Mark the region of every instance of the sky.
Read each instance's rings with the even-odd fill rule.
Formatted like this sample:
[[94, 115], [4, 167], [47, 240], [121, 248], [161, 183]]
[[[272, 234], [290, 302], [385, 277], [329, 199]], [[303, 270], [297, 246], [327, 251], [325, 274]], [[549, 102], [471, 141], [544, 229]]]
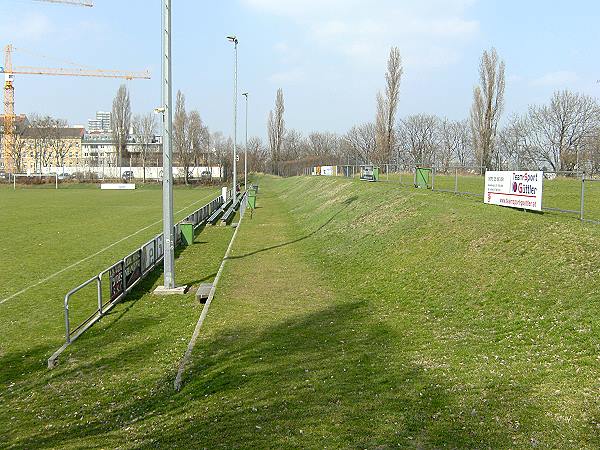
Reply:
[[[227, 135], [233, 134], [233, 46], [225, 37], [234, 33], [239, 39], [239, 87], [238, 142], [244, 139], [245, 104], [241, 92], [249, 91], [249, 135], [266, 136], [266, 121], [279, 87], [284, 91], [287, 127], [306, 133], [313, 131], [346, 132], [353, 125], [374, 120], [377, 91], [383, 89], [387, 56], [392, 45], [400, 49], [404, 66], [398, 115], [428, 113], [459, 120], [468, 116], [482, 52], [494, 46], [506, 64], [506, 103], [504, 117], [526, 111], [529, 104], [547, 102], [556, 89], [570, 89], [598, 97], [600, 90], [600, 61], [598, 57], [600, 2], [589, 0], [556, 1], [552, 0], [241, 0], [219, 1], [173, 0], [173, 85], [186, 95], [188, 110], [197, 109], [208, 126]], [[94, 9], [26, 0], [0, 0], [0, 43], [15, 45], [14, 66], [71, 67], [73, 63], [92, 68], [138, 71], [149, 69], [153, 79], [128, 81], [134, 114], [149, 112], [160, 105], [161, 0], [94, 0]], [[72, 124], [84, 124], [99, 110], [109, 110], [121, 79], [88, 79], [22, 75], [15, 79], [15, 109], [17, 113], [38, 113], [66, 119]]]

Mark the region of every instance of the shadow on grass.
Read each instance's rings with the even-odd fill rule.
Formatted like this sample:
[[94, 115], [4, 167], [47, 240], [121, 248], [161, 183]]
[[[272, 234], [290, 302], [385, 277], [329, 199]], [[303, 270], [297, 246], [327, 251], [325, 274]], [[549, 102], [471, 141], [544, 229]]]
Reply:
[[237, 256], [231, 256], [227, 259], [234, 260], [246, 258], [257, 254], [273, 250], [298, 243], [307, 239], [311, 238], [328, 225], [340, 214], [346, 210], [352, 203], [358, 199], [358, 196], [354, 196], [347, 199], [341, 204], [345, 205], [335, 213], [326, 221], [317, 228], [308, 234], [299, 238], [286, 242], [278, 244], [261, 249], [241, 255]]
[[[486, 427], [480, 426], [481, 417], [472, 416], [470, 406], [464, 404], [460, 387], [450, 383], [430, 369], [411, 360], [411, 354], [397, 347], [402, 337], [384, 325], [368, 318], [369, 305], [362, 301], [353, 301], [286, 320], [257, 331], [255, 326], [225, 329], [219, 334], [200, 343], [184, 381], [183, 391], [175, 394], [172, 385], [175, 372], [170, 370], [155, 379], [155, 385], [142, 395], [125, 396], [110, 408], [95, 408], [89, 423], [73, 422], [67, 430], [38, 430], [12, 445], [26, 448], [55, 447], [70, 441], [91, 443], [111, 447], [125, 444], [119, 430], [132, 427], [143, 440], [135, 442], [137, 447], [278, 448], [288, 447], [387, 448], [392, 446], [469, 448], [476, 447], [509, 447], [513, 444], [503, 425], [487, 416]], [[128, 349], [108, 360], [96, 363], [108, 366], [121, 358], [128, 365], [112, 368], [116, 372], [127, 372], [131, 357], [138, 358], [153, 345], [144, 345], [138, 352], [132, 342]], [[502, 407], [519, 411], [519, 403], [531, 393], [507, 386], [515, 400], [509, 404], [502, 398], [495, 399]]]

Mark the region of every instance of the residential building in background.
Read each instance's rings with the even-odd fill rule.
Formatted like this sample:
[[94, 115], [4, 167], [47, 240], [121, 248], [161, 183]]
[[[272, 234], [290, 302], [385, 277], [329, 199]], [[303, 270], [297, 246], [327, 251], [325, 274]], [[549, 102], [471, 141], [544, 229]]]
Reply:
[[111, 120], [112, 113], [110, 112], [97, 111], [95, 119], [89, 119], [87, 131], [91, 133], [110, 133], [112, 129]]
[[[88, 167], [106, 167], [117, 166], [118, 157], [117, 152], [117, 145], [111, 133], [89, 133], [84, 134], [82, 141], [82, 164]], [[141, 155], [143, 150], [141, 145], [137, 143], [133, 137], [129, 135], [127, 145], [127, 154], [123, 156], [123, 165], [141, 165]], [[147, 164], [155, 165], [162, 164], [162, 136], [156, 135], [148, 147], [146, 153]]]
[[20, 157], [20, 164], [16, 164], [20, 170], [19, 171], [25, 173], [42, 173], [45, 169], [56, 170], [68, 167], [74, 167], [82, 164], [82, 147], [81, 143], [84, 135], [84, 128], [63, 127], [57, 128], [42, 128], [28, 127], [19, 135]]

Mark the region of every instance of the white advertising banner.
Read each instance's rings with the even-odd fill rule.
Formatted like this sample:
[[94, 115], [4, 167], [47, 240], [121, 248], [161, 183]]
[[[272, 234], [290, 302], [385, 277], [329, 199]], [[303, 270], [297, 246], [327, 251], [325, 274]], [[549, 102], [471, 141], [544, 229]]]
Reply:
[[102, 183], [101, 186], [101, 190], [135, 190], [136, 186], [135, 184], [120, 184], [106, 183]]
[[540, 211], [542, 211], [543, 172], [539, 171], [530, 172], [524, 171], [487, 171], [485, 179], [485, 189], [484, 202], [488, 204]]
[[337, 176], [337, 166], [321, 166], [321, 172], [320, 174], [324, 176]]

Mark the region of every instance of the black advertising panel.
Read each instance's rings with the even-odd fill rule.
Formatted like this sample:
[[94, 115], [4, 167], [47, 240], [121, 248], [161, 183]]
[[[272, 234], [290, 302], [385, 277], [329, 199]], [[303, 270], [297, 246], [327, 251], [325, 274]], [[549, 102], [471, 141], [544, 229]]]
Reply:
[[131, 286], [134, 283], [141, 277], [141, 251], [139, 250], [125, 258], [124, 262], [125, 282], [127, 287]]
[[110, 294], [110, 298], [111, 302], [117, 298], [124, 292], [123, 277], [123, 263], [119, 262], [109, 269]]

